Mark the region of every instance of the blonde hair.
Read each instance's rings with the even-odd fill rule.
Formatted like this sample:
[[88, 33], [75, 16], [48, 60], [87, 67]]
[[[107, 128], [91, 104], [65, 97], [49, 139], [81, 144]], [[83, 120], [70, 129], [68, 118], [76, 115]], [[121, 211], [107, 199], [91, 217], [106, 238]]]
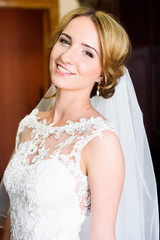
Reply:
[[[98, 88], [101, 96], [107, 98], [111, 97], [114, 93], [116, 84], [117, 84], [117, 79], [124, 75], [124, 65], [126, 61], [130, 55], [131, 51], [131, 46], [129, 38], [126, 32], [122, 26], [115, 20], [113, 16], [102, 11], [96, 11], [89, 7], [82, 7], [72, 11], [65, 15], [57, 27], [51, 38], [49, 48], [51, 51], [54, 46], [58, 40], [61, 34], [71, 20], [77, 17], [84, 16], [88, 16], [96, 24], [97, 30], [99, 34], [101, 47], [101, 59], [103, 79], [100, 84]], [[91, 93], [91, 97], [96, 95], [97, 88], [98, 84], [96, 82]]]

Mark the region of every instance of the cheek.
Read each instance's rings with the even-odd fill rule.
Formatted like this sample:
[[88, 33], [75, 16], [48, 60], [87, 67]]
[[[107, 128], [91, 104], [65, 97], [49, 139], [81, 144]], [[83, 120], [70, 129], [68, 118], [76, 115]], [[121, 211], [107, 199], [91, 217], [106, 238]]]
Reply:
[[100, 64], [98, 63], [100, 62], [96, 62], [93, 64], [87, 65], [87, 64], [82, 67], [82, 70], [85, 75], [91, 78], [96, 78], [100, 76], [101, 74], [102, 68]]
[[50, 57], [50, 61], [54, 61], [56, 57], [57, 54], [56, 53], [55, 49], [52, 49], [52, 51]]
[[57, 58], [58, 58], [60, 54], [59, 51], [56, 50], [58, 50], [56, 46], [55, 45], [51, 52], [50, 56], [49, 65], [50, 71], [52, 68], [53, 70], [55, 66], [55, 62]]
[[50, 55], [51, 60], [55, 60], [61, 53], [60, 49], [57, 43], [56, 43], [53, 48], [51, 52], [51, 57]]

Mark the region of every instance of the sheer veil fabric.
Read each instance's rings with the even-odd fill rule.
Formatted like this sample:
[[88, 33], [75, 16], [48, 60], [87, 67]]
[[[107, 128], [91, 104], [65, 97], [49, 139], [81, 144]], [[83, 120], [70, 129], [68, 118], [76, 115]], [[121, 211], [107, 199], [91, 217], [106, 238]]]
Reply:
[[[117, 216], [116, 227], [116, 240], [159, 240], [159, 220], [158, 211], [157, 190], [152, 161], [143, 122], [143, 116], [139, 106], [137, 100], [133, 85], [127, 69], [126, 68], [124, 76], [119, 79], [119, 83], [116, 87], [115, 95], [109, 99], [104, 99], [101, 97], [93, 97], [91, 100], [93, 107], [112, 123], [118, 132], [125, 160], [125, 180]], [[3, 178], [0, 187], [0, 224], [3, 228], [3, 220], [7, 215], [9, 207], [9, 200], [3, 184]], [[48, 98], [50, 99], [43, 98], [40, 102], [37, 107], [41, 111], [47, 111], [51, 109], [54, 104], [54, 98]], [[80, 239], [84, 240], [88, 239], [90, 217], [88, 216], [83, 225], [80, 234]], [[51, 96], [56, 92], [56, 88], [52, 85], [45, 96]]]

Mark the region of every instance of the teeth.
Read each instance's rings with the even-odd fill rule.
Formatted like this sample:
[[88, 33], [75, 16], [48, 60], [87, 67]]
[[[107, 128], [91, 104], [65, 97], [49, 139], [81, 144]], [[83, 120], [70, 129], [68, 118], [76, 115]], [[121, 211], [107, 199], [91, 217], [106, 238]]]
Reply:
[[58, 69], [63, 73], [71, 73], [65, 69], [59, 65], [58, 64]]

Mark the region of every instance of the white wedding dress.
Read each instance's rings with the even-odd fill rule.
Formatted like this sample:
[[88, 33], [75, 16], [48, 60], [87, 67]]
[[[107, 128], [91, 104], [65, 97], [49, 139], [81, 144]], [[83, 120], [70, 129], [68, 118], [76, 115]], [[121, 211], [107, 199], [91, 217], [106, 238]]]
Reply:
[[76, 240], [80, 239], [79, 234], [82, 224], [90, 211], [90, 189], [87, 176], [82, 173], [80, 166], [81, 154], [82, 150], [90, 140], [96, 137], [102, 138], [102, 131], [109, 130], [116, 132], [109, 122], [100, 117], [82, 118], [78, 122], [68, 121], [62, 126], [47, 125], [46, 120], [42, 120], [37, 116], [39, 109], [35, 109], [20, 122], [17, 134], [15, 151], [4, 174], [3, 183], [10, 199], [11, 225], [11, 240]]

